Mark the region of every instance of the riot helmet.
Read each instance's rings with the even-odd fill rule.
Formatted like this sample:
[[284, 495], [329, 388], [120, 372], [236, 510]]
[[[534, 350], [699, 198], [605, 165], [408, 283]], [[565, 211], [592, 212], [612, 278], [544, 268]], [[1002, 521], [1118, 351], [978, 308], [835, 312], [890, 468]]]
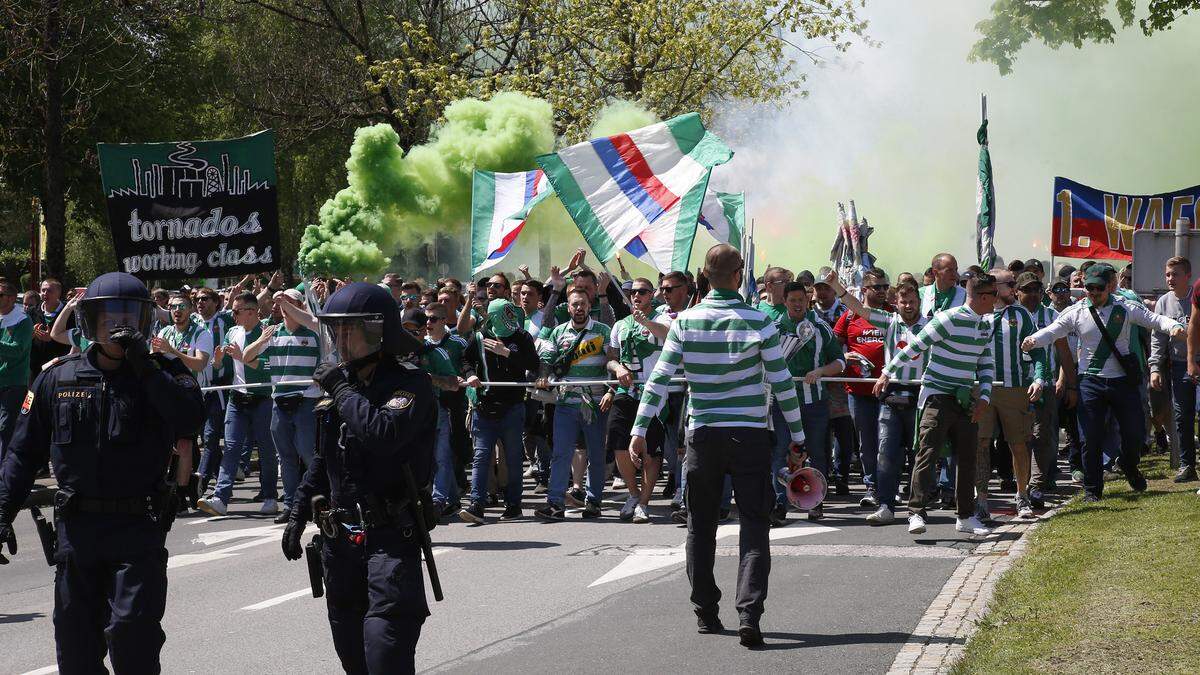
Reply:
[[374, 284], [355, 282], [341, 287], [328, 298], [322, 312], [317, 318], [330, 331], [338, 361], [352, 364], [366, 361], [380, 353], [395, 356], [402, 356], [417, 350], [421, 345], [402, 329], [399, 309], [390, 292]]
[[79, 323], [83, 337], [94, 343], [109, 343], [114, 332], [131, 329], [147, 337], [154, 320], [154, 304], [149, 291], [143, 282], [130, 274], [122, 272], [111, 272], [100, 275], [90, 283], [78, 307]]

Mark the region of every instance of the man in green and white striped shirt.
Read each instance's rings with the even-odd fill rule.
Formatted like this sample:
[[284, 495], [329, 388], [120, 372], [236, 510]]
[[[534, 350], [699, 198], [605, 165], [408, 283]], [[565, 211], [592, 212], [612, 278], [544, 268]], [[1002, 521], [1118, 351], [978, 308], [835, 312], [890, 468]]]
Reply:
[[[781, 350], [792, 378], [804, 378], [794, 382], [800, 402], [801, 419], [810, 459], [814, 468], [829, 476], [830, 463], [828, 440], [829, 408], [826, 398], [826, 387], [818, 378], [842, 374], [846, 364], [842, 344], [835, 336], [832, 328], [811, 307], [809, 286], [801, 282], [787, 282], [782, 289], [785, 314], [774, 322], [780, 331]], [[772, 423], [776, 431], [772, 467], [773, 474], [777, 474], [786, 464], [790, 437], [782, 432], [788, 425], [777, 402], [772, 403]], [[788, 504], [785, 486], [775, 480], [775, 506], [771, 514], [772, 527], [785, 525]], [[823, 505], [818, 505], [808, 511], [809, 521], [823, 518]]]
[[[896, 508], [896, 496], [904, 463], [905, 448], [916, 436], [917, 398], [921, 387], [910, 383], [922, 381], [929, 353], [925, 352], [916, 359], [904, 362], [895, 369], [895, 380], [884, 393], [878, 421], [879, 445], [876, 466], [876, 493], [879, 506], [875, 512], [867, 516], [867, 522], [873, 525], [885, 525], [893, 522]], [[846, 294], [835, 273], [830, 272], [826, 282], [844, 298], [848, 308], [884, 332], [884, 363], [892, 361], [896, 354], [914, 341], [929, 319], [920, 313], [920, 294], [914, 283], [902, 281], [897, 287], [897, 312], [868, 307], [851, 294]]]
[[[560, 387], [554, 412], [553, 446], [547, 504], [534, 512], [536, 516], [549, 522], [564, 519], [566, 494], [576, 442], [581, 432], [584, 438], [588, 460], [586, 501], [583, 513], [583, 518], [595, 518], [600, 516], [600, 505], [606, 474], [605, 434], [607, 415], [599, 410], [599, 401], [607, 389], [604, 384], [578, 387]], [[607, 348], [611, 327], [590, 317], [591, 303], [589, 294], [582, 288], [569, 291], [567, 303], [570, 320], [556, 325], [541, 343], [542, 376], [537, 381], [537, 387], [546, 389], [551, 375], [562, 381], [603, 380], [607, 378], [607, 364], [610, 358]]]
[[[322, 394], [319, 388], [311, 379], [321, 357], [320, 338], [314, 329], [315, 319], [303, 307], [303, 296], [294, 288], [275, 293], [273, 300], [283, 317], [283, 323], [264, 327], [261, 337], [246, 351], [247, 358], [253, 358], [261, 353], [265, 356], [273, 384], [271, 433], [280, 460], [285, 506], [281, 517], [290, 513], [295, 490], [303, 475], [303, 467], [312, 463], [315, 444], [316, 424], [313, 408]], [[307, 381], [307, 384], [283, 384], [295, 380]]]
[[[975, 534], [987, 534], [991, 531], [974, 516], [976, 447], [978, 440], [977, 422], [987, 409], [991, 396], [994, 365], [991, 350], [991, 314], [996, 293], [995, 279], [990, 275], [980, 273], [968, 278], [966, 304], [935, 313], [926, 326], [888, 361], [874, 388], [876, 395], [883, 395], [903, 365], [929, 353], [918, 401], [920, 410], [918, 443], [911, 481], [909, 532], [916, 535], [925, 531], [925, 505], [936, 494], [935, 463], [943, 445], [949, 440], [957, 464], [956, 483], [957, 531]], [[972, 402], [972, 389], [978, 378], [979, 396]]]
[[[1034, 402], [1034, 420], [1031, 444], [1032, 465], [1029, 492], [1032, 508], [1044, 508], [1043, 490], [1052, 488], [1054, 484], [1058, 449], [1058, 397], [1055, 384], [1061, 379], [1065, 386], [1069, 377], [1073, 388], [1074, 372], [1060, 374], [1058, 350], [1068, 351], [1066, 339], [1061, 338], [1052, 345], [1044, 349], [1045, 385], [1040, 400]], [[1023, 273], [1017, 277], [1017, 289], [1018, 301], [1032, 315], [1036, 329], [1040, 330], [1050, 325], [1058, 316], [1058, 311], [1052, 307], [1043, 305], [1041, 299], [1045, 297], [1043, 280], [1035, 273]]]
[[792, 440], [790, 464], [799, 466], [806, 458], [803, 451], [804, 435], [796, 390], [779, 346], [779, 331], [767, 316], [743, 302], [737, 291], [742, 281], [743, 260], [738, 250], [723, 243], [708, 250], [704, 269], [713, 290], [696, 306], [681, 313], [671, 324], [658, 362], [645, 387], [634, 424], [629, 452], [638, 459], [645, 453], [647, 428], [666, 402], [669, 380], [682, 368], [690, 388], [690, 440], [686, 462], [688, 498], [688, 535], [686, 550], [692, 601], [701, 633], [723, 630], [718, 614], [719, 591], [713, 574], [716, 532], [725, 476], [731, 474], [741, 518], [738, 599], [741, 644], [754, 647], [762, 642], [759, 626], [770, 568], [769, 532], [771, 443], [768, 427], [769, 405], [768, 388], [775, 395]]
[[1016, 301], [1014, 274], [1006, 269], [994, 269], [991, 273], [996, 280], [997, 295], [992, 316], [992, 351], [996, 373], [1002, 383], [993, 387], [990, 406], [979, 421], [979, 436], [976, 471], [977, 509], [981, 516], [987, 515], [988, 491], [991, 474], [991, 447], [996, 426], [1000, 428], [1011, 453], [1017, 491], [1015, 507], [1019, 518], [1031, 518], [1033, 514], [1028, 492], [1031, 457], [1028, 443], [1033, 431], [1033, 402], [1040, 399], [1047, 379], [1045, 355], [1043, 348], [1026, 354], [1020, 350], [1020, 342], [1038, 330], [1034, 318], [1027, 309]]

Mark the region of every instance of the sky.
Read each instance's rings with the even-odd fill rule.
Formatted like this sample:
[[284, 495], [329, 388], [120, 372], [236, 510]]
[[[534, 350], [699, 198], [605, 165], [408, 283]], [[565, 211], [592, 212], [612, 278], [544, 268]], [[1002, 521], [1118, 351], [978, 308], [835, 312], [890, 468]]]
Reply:
[[[989, 14], [990, 0], [909, 0], [903, 3], [874, 0], [864, 10], [874, 47], [856, 43], [847, 53], [830, 52], [820, 65], [799, 64], [808, 74], [808, 98], [748, 110], [719, 108], [712, 128], [735, 150], [734, 160], [714, 171], [712, 186], [729, 191], [747, 191], [747, 215], [754, 220], [760, 272], [764, 263], [814, 270], [825, 264], [836, 232], [836, 203], [852, 200], [875, 229], [869, 247], [885, 270], [923, 272], [933, 254], [944, 249], [956, 254], [962, 267], [975, 262], [974, 223], [981, 93], [987, 93], [990, 143], [997, 205], [996, 248], [1003, 259], [1038, 257], [1048, 261], [1053, 178], [1060, 175], [1097, 188], [1135, 194], [1164, 192], [1200, 183], [1200, 139], [1195, 122], [1200, 106], [1200, 77], [1196, 77], [1200, 16], [1183, 17], [1168, 31], [1146, 39], [1136, 27], [1119, 31], [1115, 43], [1054, 50], [1030, 42], [1018, 56], [1012, 74], [1002, 77], [994, 64], [967, 62], [967, 54], [978, 37], [974, 25]], [[698, 234], [693, 266], [711, 241]]]

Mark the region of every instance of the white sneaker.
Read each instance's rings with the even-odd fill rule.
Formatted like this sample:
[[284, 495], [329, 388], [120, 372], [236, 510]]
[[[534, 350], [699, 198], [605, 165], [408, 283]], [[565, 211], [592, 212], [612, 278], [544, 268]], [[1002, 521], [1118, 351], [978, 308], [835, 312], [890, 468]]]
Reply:
[[207, 496], [197, 500], [197, 509], [214, 516], [223, 516], [227, 515], [227, 505], [220, 499], [214, 496]]
[[918, 513], [909, 514], [908, 521], [908, 533], [913, 534], [921, 534], [926, 532], [926, 523], [924, 517]]
[[618, 477], [614, 477], [612, 485], [612, 489], [615, 491], [625, 490], [627, 486], [625, 482], [622, 478]]
[[638, 524], [650, 523], [650, 518], [644, 506], [638, 503], [635, 507], [632, 522]]
[[976, 517], [973, 517], [965, 519], [961, 518], [956, 519], [956, 530], [959, 532], [973, 534], [971, 535], [983, 536], [991, 534], [992, 530], [986, 526]]
[[880, 505], [879, 509], [866, 517], [866, 521], [873, 525], [884, 525], [893, 523], [895, 519], [893, 512], [887, 505]]
[[260, 514], [269, 515], [273, 515], [278, 513], [279, 509], [276, 499], [265, 499], [262, 504], [259, 510]]
[[632, 495], [629, 495], [619, 513], [620, 520], [624, 521], [628, 521], [634, 517], [635, 511], [635, 507], [638, 506], [638, 498]]

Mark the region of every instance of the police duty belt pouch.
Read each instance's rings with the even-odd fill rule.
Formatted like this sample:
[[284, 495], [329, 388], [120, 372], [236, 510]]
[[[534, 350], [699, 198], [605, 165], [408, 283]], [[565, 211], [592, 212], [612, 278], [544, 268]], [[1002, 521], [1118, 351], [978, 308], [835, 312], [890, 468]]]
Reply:
[[298, 410], [305, 397], [302, 395], [289, 395], [275, 398], [274, 403], [280, 410], [289, 413], [293, 413]]
[[1112, 336], [1103, 324], [1095, 307], [1091, 306], [1089, 310], [1092, 317], [1101, 334], [1102, 339], [1118, 362], [1125, 374], [1130, 385], [1140, 386], [1142, 382], [1142, 371], [1139, 361], [1132, 353], [1122, 354], [1118, 349]]

